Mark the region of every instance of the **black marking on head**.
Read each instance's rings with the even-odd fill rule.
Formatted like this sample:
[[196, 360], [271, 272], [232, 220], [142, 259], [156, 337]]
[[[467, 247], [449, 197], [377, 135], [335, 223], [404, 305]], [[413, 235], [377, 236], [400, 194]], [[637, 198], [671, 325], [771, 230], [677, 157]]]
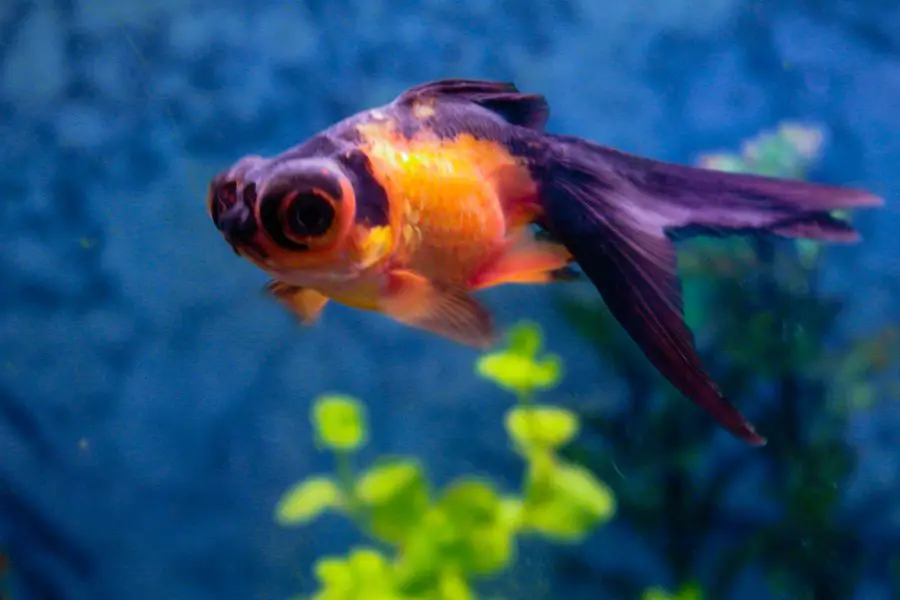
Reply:
[[292, 171], [286, 169], [282, 172], [274, 175], [273, 179], [266, 184], [266, 196], [278, 195], [282, 197], [292, 193], [301, 193], [315, 189], [321, 190], [337, 202], [342, 201], [342, 189], [338, 176], [328, 171], [324, 172], [319, 169], [301, 163], [303, 168]]
[[389, 223], [389, 201], [385, 191], [372, 174], [370, 161], [363, 152], [356, 150], [341, 155], [340, 160], [351, 179], [356, 198], [356, 221], [371, 226], [383, 226]]
[[283, 161], [291, 161], [299, 159], [331, 156], [344, 148], [344, 143], [325, 132], [313, 136], [303, 142], [285, 150], [276, 157], [276, 160]]

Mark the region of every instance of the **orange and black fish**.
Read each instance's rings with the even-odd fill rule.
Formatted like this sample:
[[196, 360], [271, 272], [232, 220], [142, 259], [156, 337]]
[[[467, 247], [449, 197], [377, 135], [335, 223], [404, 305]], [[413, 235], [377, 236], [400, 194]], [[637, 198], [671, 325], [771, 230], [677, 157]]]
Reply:
[[684, 321], [673, 235], [726, 235], [752, 232], [839, 242], [855, 241], [859, 234], [848, 224], [831, 216], [830, 211], [883, 204], [881, 199], [863, 191], [681, 166], [634, 156], [575, 137], [546, 133], [549, 106], [542, 95], [521, 93], [513, 84], [473, 80], [443, 80], [412, 87], [387, 105], [353, 115], [300, 144], [270, 158], [246, 156], [212, 180], [207, 201], [211, 218], [233, 249], [273, 277], [266, 289], [306, 323], [314, 321], [329, 299], [348, 306], [379, 312], [403, 323], [476, 347], [488, 347], [495, 338], [491, 317], [472, 292], [503, 284], [539, 284], [572, 277], [575, 263], [599, 291], [614, 316], [663, 375], [737, 437], [757, 446], [766, 442], [720, 392], [704, 370]]

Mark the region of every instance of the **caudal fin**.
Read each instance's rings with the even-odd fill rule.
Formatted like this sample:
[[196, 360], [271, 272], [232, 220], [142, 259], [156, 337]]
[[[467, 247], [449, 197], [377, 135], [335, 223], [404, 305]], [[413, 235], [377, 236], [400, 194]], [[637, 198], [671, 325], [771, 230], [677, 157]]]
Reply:
[[827, 241], [855, 241], [859, 235], [849, 224], [829, 214], [833, 210], [882, 205], [880, 197], [861, 191], [796, 181], [728, 173], [676, 165], [633, 156], [575, 138], [554, 136], [551, 157], [540, 176], [544, 214], [542, 225], [567, 247], [604, 299], [611, 312], [654, 365], [678, 390], [707, 411], [734, 436], [758, 446], [767, 442], [717, 388], [705, 370], [695, 349], [692, 334], [684, 322], [681, 290], [672, 235], [729, 235], [754, 232]]

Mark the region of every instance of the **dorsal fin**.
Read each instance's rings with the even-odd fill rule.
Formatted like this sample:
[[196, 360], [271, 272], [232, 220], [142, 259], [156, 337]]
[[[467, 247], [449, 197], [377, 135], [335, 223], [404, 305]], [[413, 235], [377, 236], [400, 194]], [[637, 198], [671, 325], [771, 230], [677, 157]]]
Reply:
[[436, 98], [445, 96], [472, 102], [496, 113], [512, 124], [542, 131], [549, 117], [549, 105], [542, 95], [520, 93], [513, 83], [460, 79], [446, 79], [429, 82], [412, 87], [401, 94], [395, 101], [399, 104], [410, 104], [427, 97]]

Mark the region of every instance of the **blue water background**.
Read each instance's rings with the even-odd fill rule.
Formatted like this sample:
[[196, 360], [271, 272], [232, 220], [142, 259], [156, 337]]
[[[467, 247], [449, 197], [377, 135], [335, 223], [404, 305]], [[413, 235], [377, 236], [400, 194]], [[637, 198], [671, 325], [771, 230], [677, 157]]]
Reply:
[[[844, 328], [873, 331], [900, 316], [897, 237], [900, 182], [900, 3], [871, 0], [770, 1], [728, 0], [432, 0], [426, 1], [264, 0], [3, 0], [0, 14], [0, 541], [14, 554], [19, 599], [281, 598], [311, 588], [310, 562], [324, 552], [344, 552], [353, 534], [341, 520], [330, 518], [306, 530], [281, 530], [272, 521], [272, 508], [282, 490], [302, 477], [331, 467], [312, 445], [307, 416], [310, 398], [329, 389], [356, 394], [370, 405], [373, 451], [420, 455], [438, 482], [472, 471], [514, 483], [519, 470], [498, 427], [510, 399], [472, 375], [473, 351], [395, 325], [386, 319], [330, 305], [318, 327], [304, 330], [258, 291], [266, 278], [225, 246], [204, 212], [207, 179], [244, 153], [274, 153], [346, 115], [389, 100], [412, 83], [452, 76], [503, 79], [547, 96], [553, 110], [549, 128], [662, 159], [689, 163], [702, 151], [736, 148], [742, 139], [785, 118], [819, 122], [828, 129], [829, 146], [817, 179], [865, 187], [895, 202], [858, 220], [867, 242], [830, 254], [825, 287], [852, 297]], [[595, 356], [553, 309], [548, 289], [514, 287], [484, 294], [502, 325], [529, 317], [544, 325], [548, 344], [565, 358], [568, 374], [559, 394], [572, 408], [613, 401], [623, 386], [598, 368]], [[650, 586], [660, 572], [651, 554], [624, 531], [600, 531], [584, 548], [526, 547], [519, 584], [523, 592], [552, 589], [558, 598], [595, 598], [554, 568], [562, 555], [582, 552], [595, 564], [643, 568]], [[854, 419], [852, 437], [864, 458], [855, 479], [858, 490], [897, 487], [898, 404], [888, 403]], [[749, 582], [742, 598], [759, 600], [758, 583]], [[875, 585], [864, 598], [884, 598]]]

